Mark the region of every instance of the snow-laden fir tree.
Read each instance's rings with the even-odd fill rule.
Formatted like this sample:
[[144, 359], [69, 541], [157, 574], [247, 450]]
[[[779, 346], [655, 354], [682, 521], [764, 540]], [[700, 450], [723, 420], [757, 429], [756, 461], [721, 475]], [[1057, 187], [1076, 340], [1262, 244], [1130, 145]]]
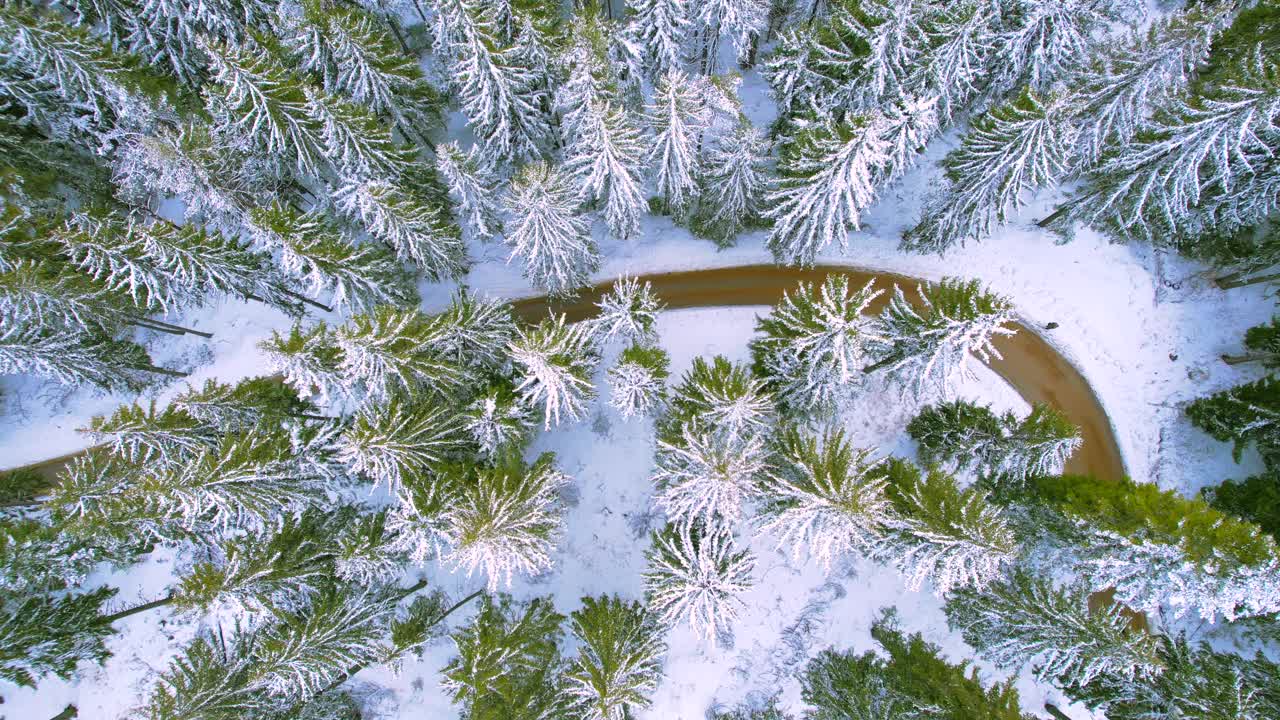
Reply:
[[752, 587], [755, 559], [747, 549], [737, 550], [732, 534], [726, 530], [700, 526], [678, 526], [669, 524], [662, 531], [651, 534], [652, 547], [646, 552], [647, 568], [643, 576], [647, 605], [668, 626], [684, 623], [708, 643], [715, 643], [731, 632], [731, 628], [744, 604], [739, 596]]
[[758, 495], [760, 481], [767, 466], [768, 456], [765, 440], [761, 433], [730, 434], [715, 426], [712, 420], [689, 420], [682, 425], [678, 438], [658, 438], [654, 470], [651, 479], [658, 491], [655, 502], [673, 522], [682, 525], [701, 523], [711, 527], [734, 527], [744, 516], [746, 503]]
[[0, 317], [10, 326], [41, 327], [49, 330], [62, 329], [78, 333], [110, 332], [119, 327], [131, 309], [128, 297], [111, 291], [102, 284], [67, 268], [34, 260], [20, 259], [13, 263], [10, 270], [0, 274]]
[[745, 59], [765, 28], [769, 5], [765, 0], [710, 0], [693, 4], [694, 34], [701, 35], [702, 55], [702, 72], [707, 75], [715, 71], [719, 52], [720, 38], [725, 35], [730, 41], [740, 59]]
[[154, 367], [145, 349], [135, 343], [99, 334], [84, 334], [66, 330], [45, 330], [38, 327], [16, 323], [6, 323], [7, 327], [0, 331], [0, 375], [29, 374], [41, 376], [69, 386], [92, 385], [108, 390], [123, 390], [138, 391], [147, 384], [147, 376], [152, 373], [181, 376], [185, 373]]
[[462, 412], [460, 418], [464, 428], [482, 458], [493, 458], [510, 449], [522, 447], [534, 425], [530, 411], [520, 400], [510, 382], [505, 380], [492, 384], [472, 401]]
[[885, 119], [879, 114], [847, 116], [841, 121], [822, 118], [806, 122], [782, 144], [776, 185], [766, 197], [767, 215], [774, 223], [767, 243], [776, 258], [797, 264], [812, 264], [819, 252], [834, 243], [847, 250], [849, 228], [858, 226], [860, 215], [875, 199], [877, 175], [888, 160], [890, 147], [883, 137]]
[[498, 177], [490, 162], [480, 154], [475, 146], [465, 153], [456, 141], [437, 146], [436, 167], [456, 206], [461, 225], [473, 237], [486, 240], [502, 232], [504, 226], [499, 216]]
[[1075, 129], [1061, 117], [1070, 110], [1063, 97], [1045, 97], [1025, 92], [1011, 102], [993, 109], [974, 124], [959, 148], [948, 155], [942, 163], [950, 186], [924, 209], [922, 220], [903, 236], [903, 246], [918, 252], [942, 252], [955, 245], [987, 238], [998, 224], [1006, 222], [1023, 204], [1025, 194], [1032, 189], [1052, 184], [1069, 172], [1075, 140]]
[[263, 245], [280, 249], [280, 263], [285, 272], [299, 280], [310, 296], [327, 297], [334, 308], [348, 307], [357, 312], [368, 312], [378, 305], [413, 306], [419, 301], [414, 278], [388, 249], [376, 243], [360, 243], [346, 237], [327, 215], [317, 211], [300, 212], [282, 202], [251, 210], [251, 232]]
[[1276, 679], [1280, 674], [1280, 668], [1260, 653], [1251, 658], [1232, 652], [1217, 652], [1207, 643], [1192, 644], [1186, 637], [1156, 636], [1165, 670], [1154, 677], [1130, 677], [1120, 674], [1099, 676], [1096, 681], [1082, 688], [1065, 688], [1069, 697], [1116, 720], [1141, 720], [1182, 717], [1262, 718], [1275, 716], [1280, 708], [1276, 693]]
[[8, 598], [0, 606], [0, 672], [0, 678], [20, 687], [35, 688], [41, 678], [50, 674], [68, 681], [74, 676], [78, 665], [83, 661], [101, 664], [111, 655], [104, 642], [115, 633], [101, 608], [116, 594], [116, 589], [103, 587], [84, 593], [69, 594], [58, 597], [42, 595]]
[[314, 405], [301, 397], [295, 389], [269, 376], [257, 376], [243, 379], [234, 384], [224, 383], [209, 378], [200, 388], [188, 386], [187, 390], [173, 398], [166, 411], [173, 410], [182, 412], [211, 429], [223, 432], [243, 431], [264, 423], [280, 426], [301, 420], [328, 420], [323, 416], [319, 416]]
[[721, 135], [709, 146], [698, 193], [700, 197], [699, 209], [692, 222], [692, 229], [700, 235], [710, 238], [722, 247], [731, 245], [738, 234], [760, 222], [764, 195], [769, 185], [768, 166], [771, 147], [764, 134], [755, 127], [743, 116], [730, 132]]
[[1016, 6], [1006, 13], [1006, 24], [995, 39], [998, 49], [993, 60], [993, 83], [998, 90], [1006, 91], [1026, 84], [1034, 93], [1049, 89], [1068, 70], [1097, 53], [1098, 35], [1104, 34], [1109, 24], [1143, 14], [1142, 4], [1128, 0], [1018, 0]]
[[683, 57], [690, 19], [690, 13], [687, 0], [628, 0], [627, 7], [631, 14], [628, 31], [642, 48], [645, 65], [651, 80], [661, 77], [671, 70], [680, 68], [683, 64]]
[[226, 138], [240, 148], [282, 162], [284, 167], [305, 177], [316, 177], [323, 162], [324, 150], [319, 126], [308, 112], [303, 82], [289, 72], [273, 53], [257, 43], [236, 47], [221, 42], [200, 40], [201, 49], [209, 59], [210, 84], [205, 85], [209, 108], [216, 134]]
[[773, 399], [765, 387], [765, 383], [754, 375], [746, 365], [730, 363], [723, 355], [709, 359], [697, 357], [671, 393], [668, 413], [663, 418], [659, 436], [671, 442], [680, 442], [684, 424], [696, 421], [706, 430], [731, 438], [745, 439], [761, 435], [771, 427], [774, 420]]
[[449, 305], [441, 312], [429, 317], [430, 329], [424, 341], [425, 346], [445, 359], [464, 369], [472, 378], [482, 378], [488, 373], [501, 370], [507, 362], [507, 348], [515, 333], [515, 323], [510, 305], [493, 298], [481, 296], [465, 288], [461, 288], [452, 297]]
[[556, 468], [554, 455], [545, 453], [527, 467], [517, 455], [502, 459], [491, 468], [475, 468], [454, 482], [459, 489], [455, 503], [447, 509], [444, 517], [450, 542], [447, 560], [456, 567], [465, 568], [468, 577], [478, 571], [485, 576], [491, 593], [501, 586], [509, 587], [515, 574], [535, 575], [553, 568], [552, 554], [562, 529], [563, 513], [560, 492], [570, 479]]
[[959, 470], [972, 470], [982, 475], [992, 475], [1021, 484], [1029, 476], [1059, 474], [1068, 458], [1081, 445], [1080, 430], [1060, 412], [1048, 405], [1037, 403], [1026, 417], [1020, 419], [1011, 411], [998, 416], [988, 407], [961, 400], [928, 405], [918, 413], [908, 426], [908, 432], [918, 444], [921, 458], [926, 464], [943, 463]]
[[1083, 583], [1056, 588], [1052, 580], [1019, 571], [980, 590], [965, 587], [948, 597], [945, 607], [949, 625], [963, 634], [966, 642], [978, 650], [983, 658], [1004, 669], [1018, 669], [1032, 663], [1038, 679], [1069, 687], [1083, 687], [1101, 677], [1134, 679], [1159, 674], [1162, 670], [1158, 636], [1133, 627], [1131, 616], [1115, 603], [1096, 611], [1089, 609], [1089, 589]]
[[901, 548], [898, 563], [906, 576], [907, 588], [918, 591], [927, 579], [940, 597], [962, 587], [984, 588], [998, 577], [1004, 568], [1013, 561], [1018, 550], [1017, 539], [1002, 513], [976, 487], [962, 489], [954, 478], [936, 469], [922, 471], [908, 462], [894, 459], [887, 462], [887, 492], [897, 518], [898, 542]]
[[896, 285], [889, 304], [880, 316], [881, 330], [886, 339], [884, 357], [863, 370], [867, 373], [886, 366], [919, 389], [935, 386], [945, 388], [956, 379], [972, 371], [968, 366], [972, 355], [985, 362], [1000, 355], [993, 343], [996, 338], [1015, 334], [1015, 330], [1006, 326], [1013, 322], [1014, 312], [1009, 299], [985, 289], [978, 280], [966, 281], [955, 278], [945, 278], [934, 284], [917, 286], [918, 305], [907, 299], [901, 288]]
[[306, 101], [306, 110], [317, 126], [325, 160], [337, 176], [347, 179], [364, 178], [394, 179], [404, 172], [411, 159], [408, 153], [393, 138], [391, 128], [367, 108], [335, 95], [321, 92], [309, 86], [303, 90]]
[[1103, 480], [1087, 476], [1038, 477], [1030, 482], [1035, 503], [1051, 508], [1067, 522], [1055, 531], [1073, 542], [1072, 561], [1096, 589], [1114, 588], [1116, 600], [1138, 611], [1154, 612], [1167, 607], [1176, 618], [1193, 611], [1211, 623], [1219, 616], [1229, 620], [1280, 612], [1280, 552], [1273, 538], [1254, 525], [1223, 515], [1199, 498], [1189, 499], [1149, 484], [1135, 484], [1126, 480]]
[[[48, 237], [59, 245], [69, 263], [111, 292], [127, 296], [133, 305], [139, 309], [166, 313], [199, 303], [206, 288], [190, 287], [166, 268], [159, 267], [135, 236], [130, 235], [122, 224], [109, 217], [80, 214], [65, 227], [53, 231]], [[21, 273], [26, 263], [20, 258], [6, 267], [6, 281], [13, 277], [10, 273]], [[5, 297], [5, 306], [11, 306], [16, 298]], [[5, 282], [6, 290], [10, 290], [9, 282]]]
[[350, 470], [371, 480], [375, 487], [385, 485], [393, 493], [397, 493], [406, 476], [426, 476], [455, 454], [463, 443], [462, 428], [455, 414], [447, 408], [397, 392], [383, 402], [366, 406], [355, 415], [339, 439], [338, 457]]
[[525, 275], [535, 285], [554, 295], [568, 294], [585, 284], [590, 274], [599, 265], [599, 254], [590, 233], [590, 221], [579, 212], [580, 200], [572, 179], [563, 169], [540, 162], [523, 166], [512, 179], [505, 201], [511, 219], [505, 239], [511, 250], [511, 261], [519, 257], [525, 264]]
[[652, 105], [646, 107], [649, 125], [655, 137], [649, 155], [657, 190], [663, 197], [666, 211], [674, 216], [682, 216], [696, 199], [697, 179], [700, 174], [700, 151], [704, 132], [710, 124], [710, 114], [694, 82], [679, 69], [670, 69], [656, 81]]
[[419, 565], [444, 557], [450, 538], [450, 528], [444, 512], [456, 502], [457, 488], [453, 482], [454, 474], [446, 473], [439, 475], [417, 475], [404, 478], [400, 496], [387, 515], [387, 527], [392, 536], [390, 548], [408, 558], [411, 563]]
[[229, 717], [256, 712], [264, 715], [277, 708], [265, 694], [249, 690], [248, 685], [252, 662], [251, 652], [254, 636], [232, 627], [230, 632], [220, 627], [221, 632], [202, 632], [182, 650], [158, 676], [144, 704], [138, 711], [138, 716], [147, 720], [178, 720], [182, 718]]
[[827, 430], [820, 438], [790, 426], [772, 440], [772, 459], [764, 481], [763, 502], [758, 520], [761, 532], [775, 534], [779, 549], [789, 547], [796, 562], [807, 551], [829, 572], [833, 560], [850, 555], [873, 556], [882, 554], [889, 530], [897, 525], [891, 502], [886, 493], [887, 478], [883, 462], [872, 457], [872, 451], [853, 447], [842, 430]]
[[431, 279], [456, 278], [465, 273], [467, 258], [459, 227], [454, 222], [447, 204], [408, 189], [413, 185], [431, 186], [430, 178], [415, 178], [414, 172], [395, 184], [382, 180], [347, 180], [334, 194], [335, 205], [343, 213], [359, 221], [371, 236], [389, 246], [399, 259], [412, 262]]
[[983, 0], [959, 0], [935, 5], [923, 24], [930, 41], [911, 65], [909, 84], [918, 98], [936, 98], [935, 106], [939, 122], [945, 125], [967, 108], [972, 100], [987, 86], [995, 52], [1000, 46], [997, 34], [1001, 21], [1001, 8]]
[[1012, 679], [985, 688], [977, 671], [966, 661], [954, 664], [947, 661], [938, 647], [928, 642], [918, 633], [908, 636], [904, 634], [892, 609], [885, 609], [872, 624], [871, 635], [880, 647], [857, 656], [851, 651], [824, 650], [808, 663], [801, 679], [802, 697], [811, 710], [805, 716], [811, 720], [893, 720], [928, 717], [963, 718], [983, 718], [987, 720], [1025, 720], [1032, 715], [1022, 713]]
[[643, 166], [645, 144], [639, 129], [627, 110], [616, 100], [586, 98], [579, 117], [568, 136], [564, 167], [576, 178], [581, 194], [589, 203], [602, 204], [606, 223], [611, 233], [622, 240], [638, 235], [640, 218], [647, 210]]
[[847, 275], [831, 274], [819, 285], [802, 282], [796, 290], [786, 292], [769, 316], [757, 319], [756, 331], [759, 335], [750, 344], [756, 375], [765, 378], [779, 404], [787, 411], [804, 414], [833, 412], [860, 382], [864, 367], [871, 364], [873, 353], [886, 338], [880, 331], [878, 318], [867, 313], [872, 303], [884, 292], [873, 288], [874, 280], [859, 289], [851, 289]]
[[584, 720], [624, 720], [634, 712], [651, 706], [650, 698], [662, 677], [662, 663], [666, 650], [663, 629], [649, 609], [639, 602], [627, 602], [615, 596], [583, 597], [583, 607], [571, 614], [571, 631], [581, 644], [579, 654], [571, 663], [565, 674], [566, 692], [578, 702]]
[[445, 358], [430, 345], [438, 330], [431, 318], [416, 309], [402, 309], [389, 306], [378, 306], [371, 313], [353, 316], [349, 322], [334, 333], [334, 341], [339, 351], [340, 367], [344, 385], [349, 389], [362, 389], [371, 400], [379, 401], [400, 390], [412, 393], [419, 391], [443, 395], [460, 385], [463, 379], [463, 370]]
[[294, 388], [304, 397], [315, 397], [319, 403], [327, 403], [333, 392], [346, 390], [342, 369], [343, 363], [342, 351], [338, 345], [333, 331], [323, 321], [306, 328], [299, 324], [292, 327], [287, 336], [273, 330], [271, 337], [258, 345], [266, 357], [269, 369], [282, 375], [285, 382]]
[[567, 325], [565, 315], [552, 315], [534, 326], [517, 329], [517, 335], [508, 348], [515, 364], [518, 383], [516, 390], [528, 406], [543, 409], [544, 429], [560, 423], [562, 418], [574, 423], [586, 415], [587, 404], [595, 395], [591, 377], [599, 358], [591, 330], [582, 323]]
[[479, 720], [500, 720], [507, 717], [522, 720], [546, 720], [566, 716], [567, 704], [563, 692], [563, 662], [560, 651], [563, 616], [556, 612], [551, 597], [537, 597], [525, 603], [515, 603], [508, 594], [484, 595], [476, 616], [470, 624], [451, 634], [457, 653], [443, 670], [442, 687], [468, 718]]
[[201, 40], [210, 38], [236, 45], [242, 44], [250, 27], [267, 21], [272, 5], [256, 0], [237, 2], [230, 0], [215, 0], [204, 2], [189, 0], [141, 0], [136, 6], [124, 9], [123, 17], [127, 30], [130, 51], [152, 63], [163, 67], [189, 85], [198, 85], [205, 77], [206, 65], [210, 60]]
[[603, 295], [597, 305], [600, 313], [593, 323], [601, 344], [607, 344], [615, 338], [641, 345], [650, 345], [658, 340], [655, 325], [658, 313], [666, 306], [654, 293], [650, 281], [641, 282], [635, 277], [623, 276], [614, 282], [609, 291]]
[[198, 420], [185, 410], [171, 404], [159, 410], [154, 401], [146, 407], [139, 404], [121, 405], [110, 416], [94, 416], [83, 431], [97, 443], [103, 445], [114, 455], [133, 463], [157, 465], [170, 465], [185, 462], [203, 450], [217, 444], [219, 434], [216, 428]]
[[434, 7], [437, 16], [448, 28], [447, 39], [437, 47], [449, 63], [449, 73], [469, 124], [485, 154], [492, 159], [507, 161], [535, 158], [550, 131], [544, 108], [546, 100], [538, 88], [535, 70], [520, 64], [514, 49], [501, 41], [492, 6], [472, 0], [445, 0]]
[[934, 3], [922, 0], [897, 1], [891, 0], [870, 0], [862, 3], [842, 5], [832, 19], [840, 21], [839, 28], [850, 37], [846, 42], [855, 47], [864, 47], [849, 89], [844, 90], [856, 108], [873, 109], [892, 99], [912, 94], [909, 77], [916, 62], [932, 43], [927, 30]]
[[1280, 457], [1280, 379], [1270, 376], [1253, 382], [1243, 384], [1197, 400], [1187, 406], [1186, 411], [1192, 422], [1218, 441], [1233, 443], [1232, 456], [1239, 461], [1244, 450], [1253, 444], [1266, 461], [1273, 462]]
[[635, 416], [653, 414], [662, 404], [666, 395], [665, 381], [669, 376], [669, 356], [663, 349], [653, 346], [633, 344], [620, 354], [617, 363], [607, 372], [611, 390], [610, 403], [625, 420]]

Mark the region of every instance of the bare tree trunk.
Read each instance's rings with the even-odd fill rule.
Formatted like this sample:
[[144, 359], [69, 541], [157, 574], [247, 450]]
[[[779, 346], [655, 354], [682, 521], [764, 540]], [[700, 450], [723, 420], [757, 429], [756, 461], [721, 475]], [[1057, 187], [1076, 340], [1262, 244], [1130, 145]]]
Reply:
[[174, 595], [170, 594], [162, 598], [126, 609], [110, 615], [103, 617], [103, 622], [110, 624], [116, 621], [136, 614], [173, 603]]
[[140, 366], [137, 369], [152, 373], [181, 378], [189, 377], [190, 373], [160, 367], [148, 364]]
[[1218, 279], [1214, 282], [1219, 288], [1224, 290], [1242, 287], [1254, 284], [1280, 280], [1280, 272], [1259, 275], [1241, 277], [1241, 273], [1236, 273], [1234, 279], [1229, 275]]
[[73, 704], [68, 704], [60, 713], [50, 719], [53, 720], [69, 720], [78, 717], [78, 708]]

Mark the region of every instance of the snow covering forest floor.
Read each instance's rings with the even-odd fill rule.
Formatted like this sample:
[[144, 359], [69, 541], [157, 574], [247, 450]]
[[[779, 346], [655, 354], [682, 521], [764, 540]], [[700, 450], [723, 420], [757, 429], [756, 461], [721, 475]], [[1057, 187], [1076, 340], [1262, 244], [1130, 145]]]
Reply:
[[[914, 222], [949, 143], [932, 144], [921, 166], [888, 192], [866, 217], [847, 254], [830, 251], [818, 259], [934, 279], [947, 275], [978, 278], [1013, 299], [1028, 326], [1057, 325], [1043, 334], [1089, 378], [1113, 422], [1131, 477], [1185, 493], [1260, 469], [1256, 455], [1234, 464], [1229, 449], [1190, 427], [1180, 408], [1186, 400], [1254, 378], [1257, 368], [1226, 366], [1218, 355], [1239, 350], [1243, 330], [1268, 319], [1272, 308], [1258, 288], [1218, 291], [1193, 263], [1144, 247], [1114, 245], [1086, 231], [1065, 245], [1032, 226], [1056, 198], [1043, 196], [989, 241], [938, 257], [903, 255], [896, 238]], [[784, 706], [800, 703], [794, 671], [824, 646], [870, 648], [869, 623], [882, 606], [896, 605], [908, 631], [920, 630], [955, 660], [973, 655], [946, 625], [939, 600], [926, 589], [908, 593], [895, 570], [861, 562], [835, 567], [829, 575], [813, 562], [797, 562], [774, 550], [767, 538], [753, 543], [761, 562], [731, 649], [708, 649], [685, 628], [672, 632], [665, 679], [643, 719], [699, 720], [714, 701], [732, 705], [753, 692], [783, 691]], [[530, 452], [556, 451], [562, 468], [574, 478], [567, 528], [554, 573], [515, 584], [517, 597], [551, 594], [563, 614], [576, 608], [581, 595], [611, 592], [639, 598], [646, 531], [658, 521], [648, 516], [653, 431], [648, 421], [623, 422], [604, 402], [603, 372], [612, 358], [601, 365], [601, 395], [588, 422], [540, 435]], [[153, 676], [198, 628], [198, 623], [166, 622], [167, 609], [128, 618], [109, 645], [116, 655], [100, 668], [85, 667], [73, 684], [47, 678], [37, 691], [4, 688], [0, 715], [11, 720], [46, 719], [74, 701], [85, 718], [119, 718], [140, 701]], [[80, 449], [88, 443], [75, 429], [132, 397], [63, 391], [12, 378], [0, 379], [4, 407], [0, 422], [0, 468], [17, 466]], [[257, 342], [290, 324], [286, 317], [261, 306], [225, 301], [172, 320], [215, 333], [213, 340], [155, 337], [148, 343], [158, 364], [190, 370], [192, 385], [213, 377], [227, 382], [266, 372]], [[639, 238], [624, 244], [595, 229], [605, 261], [596, 277], [770, 262], [762, 232], [745, 236], [725, 252], [660, 218], [649, 217]], [[438, 673], [454, 650], [441, 640], [420, 660], [407, 662], [398, 676], [383, 668], [356, 676], [377, 717], [450, 718], [457, 714], [438, 687]], [[700, 353], [743, 359], [758, 308], [672, 311], [660, 317], [661, 344], [672, 354], [674, 378]], [[903, 429], [919, 405], [902, 402], [898, 389], [870, 384], [843, 419], [857, 442], [886, 454], [914, 454]], [[535, 294], [499, 244], [471, 248], [475, 264], [466, 281], [473, 289], [508, 298]], [[180, 561], [171, 554], [157, 553], [126, 573], [99, 574], [90, 581], [121, 587], [120, 604], [160, 597]], [[955, 395], [993, 404], [998, 410], [1023, 405], [1009, 387], [987, 370]], [[746, 109], [758, 126], [769, 122], [772, 109], [754, 72], [742, 87]], [[460, 597], [480, 584], [461, 575], [444, 575], [434, 566], [427, 571], [438, 586]], [[1023, 675], [1018, 684], [1025, 710], [1038, 711], [1050, 691]], [[422, 287], [426, 310], [443, 308], [454, 287], [439, 284]], [[181, 381], [153, 393], [161, 403], [185, 387]], [[979, 661], [987, 679], [1002, 676]], [[1086, 718], [1083, 708], [1070, 707], [1071, 717]]]

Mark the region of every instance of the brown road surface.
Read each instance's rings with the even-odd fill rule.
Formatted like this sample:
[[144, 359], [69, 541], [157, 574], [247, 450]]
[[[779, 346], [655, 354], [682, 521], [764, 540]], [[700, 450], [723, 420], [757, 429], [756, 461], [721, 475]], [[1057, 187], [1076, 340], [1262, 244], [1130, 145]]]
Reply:
[[[1081, 429], [1083, 444], [1067, 463], [1066, 472], [1116, 479], [1126, 476], [1124, 463], [1112, 426], [1098, 398], [1081, 373], [1034, 330], [1016, 323], [1017, 335], [997, 338], [995, 344], [1002, 357], [990, 364], [1027, 402], [1043, 402], [1056, 408]], [[901, 285], [909, 298], [915, 295], [911, 291], [920, 280], [900, 275], [836, 266], [801, 268], [772, 265], [756, 265], [639, 276], [639, 280], [648, 281], [669, 308], [758, 305], [772, 305], [801, 281], [821, 282], [831, 273], [844, 273], [856, 287], [874, 279], [878, 287], [889, 290], [895, 282]], [[545, 296], [514, 301], [516, 314], [527, 321], [545, 317], [548, 310], [565, 313], [572, 322], [594, 315], [599, 297], [610, 288], [611, 282], [605, 282], [585, 290], [569, 301], [549, 303]], [[890, 298], [886, 291], [869, 310], [877, 313]]]
[[[1067, 472], [1092, 474], [1106, 478], [1124, 478], [1126, 472], [1115, 434], [1098, 398], [1081, 373], [1036, 332], [1019, 324], [1016, 335], [995, 340], [1002, 357], [990, 364], [1027, 402], [1044, 402], [1060, 410], [1081, 429], [1083, 444], [1067, 463]], [[792, 289], [801, 281], [820, 282], [830, 273], [848, 274], [852, 284], [861, 285], [874, 278], [879, 288], [889, 289], [895, 281], [907, 290], [920, 280], [900, 275], [835, 266], [800, 268], [770, 265], [754, 265], [639, 276], [650, 283], [669, 308], [759, 305], [772, 305], [780, 299], [784, 291]], [[595, 315], [595, 304], [610, 287], [612, 281], [590, 287], [569, 301], [550, 301], [544, 296], [517, 300], [512, 303], [519, 318], [536, 322], [550, 311], [566, 314], [571, 322]], [[59, 470], [79, 452], [28, 465], [52, 481]], [[888, 299], [887, 292], [871, 310], [877, 313]]]

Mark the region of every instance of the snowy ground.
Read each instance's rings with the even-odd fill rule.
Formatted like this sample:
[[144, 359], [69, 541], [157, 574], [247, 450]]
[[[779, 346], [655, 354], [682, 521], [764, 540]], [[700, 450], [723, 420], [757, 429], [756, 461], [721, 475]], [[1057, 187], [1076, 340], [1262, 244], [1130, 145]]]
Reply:
[[[1180, 408], [1186, 401], [1257, 376], [1259, 368], [1225, 366], [1217, 356], [1239, 350], [1243, 329], [1269, 319], [1273, 306], [1257, 287], [1221, 292], [1205, 279], [1200, 266], [1143, 247], [1113, 245], [1088, 232], [1061, 246], [1031, 223], [1046, 214], [1057, 196], [1042, 196], [994, 238], [940, 257], [907, 256], [896, 251], [898, 234], [911, 225], [937, 174], [934, 164], [950, 148], [946, 137], [931, 146], [920, 168], [886, 191], [844, 253], [832, 248], [818, 259], [935, 279], [949, 274], [981, 279], [1013, 299], [1028, 325], [1059, 324], [1044, 335], [1085, 373], [1112, 419], [1131, 476], [1189, 493], [1228, 477], [1243, 477], [1261, 467], [1255, 456], [1236, 466], [1227, 448], [1189, 426]], [[757, 581], [732, 649], [708, 651], [682, 630], [671, 635], [672, 652], [654, 709], [641, 716], [655, 720], [699, 720], [712, 699], [732, 703], [754, 690], [784, 689], [787, 702], [799, 701], [792, 671], [823, 646], [867, 648], [872, 644], [866, 629], [882, 605], [897, 605], [907, 630], [921, 630], [956, 659], [970, 654], [957, 637], [947, 632], [938, 601], [927, 592], [907, 593], [895, 572], [863, 564], [837, 568], [828, 578], [813, 564], [793, 563], [759, 540]], [[606, 408], [590, 422], [542, 436], [535, 448], [557, 450], [563, 468], [576, 478], [576, 498], [556, 574], [517, 586], [519, 596], [552, 593], [561, 612], [572, 611], [583, 593], [617, 592], [638, 597], [643, 545], [637, 538], [649, 494], [650, 434], [647, 423], [626, 423]], [[36, 692], [0, 686], [0, 716], [13, 720], [42, 720], [74, 700], [85, 718], [117, 719], [142, 697], [150, 678], [196, 629], [159, 611], [127, 619], [112, 646], [118, 655], [102, 668], [85, 667], [75, 685], [47, 679]], [[88, 443], [75, 429], [133, 397], [63, 392], [13, 378], [0, 378], [0, 467], [13, 467], [82, 448]], [[193, 385], [212, 377], [228, 382], [267, 371], [256, 342], [289, 325], [288, 318], [255, 304], [224, 301], [171, 320], [215, 333], [213, 341], [163, 336], [148, 344], [158, 364], [192, 371]], [[745, 236], [731, 250], [721, 251], [661, 218], [646, 218], [641, 236], [629, 242], [615, 241], [596, 228], [605, 261], [596, 277], [770, 262], [762, 232]], [[679, 371], [697, 354], [717, 352], [741, 359], [754, 313], [745, 309], [670, 312], [662, 318], [663, 339]], [[384, 671], [363, 672], [356, 680], [386, 686], [370, 698], [393, 718], [454, 717], [438, 688], [436, 673], [450, 654], [447, 642], [394, 677]], [[870, 387], [847, 421], [858, 442], [889, 452], [907, 453], [901, 430], [915, 408], [903, 406], [891, 389]], [[508, 298], [536, 294], [498, 244], [471, 248], [475, 265], [466, 282], [477, 290]], [[164, 554], [124, 572], [94, 578], [121, 588], [121, 603], [161, 596], [176, 559]], [[744, 81], [745, 110], [758, 125], [768, 123], [773, 111], [756, 72]], [[1018, 401], [995, 375], [984, 372], [978, 386], [963, 393], [1005, 408]], [[424, 305], [430, 311], [446, 305], [452, 285], [423, 285]], [[1019, 680], [1026, 709], [1039, 709], [1043, 695], [1028, 679]], [[444, 588], [462, 594], [474, 588], [465, 578], [442, 578]], [[184, 388], [178, 382], [152, 394], [162, 402]]]

